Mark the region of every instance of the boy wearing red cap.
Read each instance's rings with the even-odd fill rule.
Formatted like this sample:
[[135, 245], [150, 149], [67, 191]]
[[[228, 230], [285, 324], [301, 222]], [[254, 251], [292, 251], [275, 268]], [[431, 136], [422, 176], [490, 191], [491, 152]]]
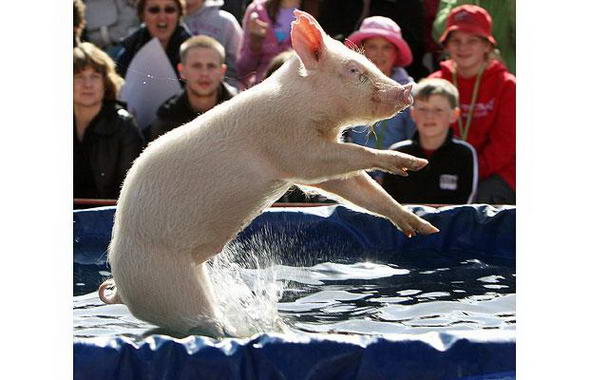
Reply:
[[449, 60], [441, 62], [440, 70], [431, 74], [431, 78], [442, 78], [450, 81], [459, 89], [461, 116], [453, 126], [455, 135], [474, 146], [478, 154], [480, 183], [478, 188], [476, 202], [495, 204], [515, 204], [515, 76], [508, 72], [505, 65], [491, 55], [497, 43], [491, 34], [492, 20], [487, 11], [475, 5], [464, 5], [453, 9], [448, 18], [446, 28], [439, 41], [449, 55]]
[[[390, 18], [381, 16], [373, 16], [364, 19], [359, 29], [346, 38], [349, 43], [360, 48], [366, 57], [374, 63], [384, 74], [403, 85], [414, 82], [404, 68], [412, 63], [413, 57], [409, 46], [402, 36], [400, 27]], [[369, 127], [365, 126], [357, 126], [347, 131], [347, 139], [360, 145], [378, 149], [387, 149], [394, 143], [410, 138], [415, 130], [415, 125], [411, 122], [407, 109], [392, 118], [380, 121], [374, 126], [373, 133], [368, 131]], [[379, 182], [382, 175], [379, 171], [371, 173]]]

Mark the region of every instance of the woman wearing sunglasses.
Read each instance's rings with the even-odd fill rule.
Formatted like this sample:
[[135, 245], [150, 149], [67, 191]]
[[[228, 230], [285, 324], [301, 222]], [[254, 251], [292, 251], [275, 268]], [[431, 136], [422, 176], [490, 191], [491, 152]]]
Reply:
[[153, 38], [157, 38], [161, 44], [179, 79], [179, 74], [177, 70], [177, 66], [180, 61], [179, 52], [180, 45], [191, 36], [186, 26], [180, 22], [186, 8], [185, 0], [139, 0], [137, 3], [137, 11], [142, 24], [139, 29], [124, 39], [121, 43], [123, 48], [117, 57], [116, 61], [117, 65], [117, 70], [122, 77], [125, 77], [128, 68], [136, 53], [147, 43]]

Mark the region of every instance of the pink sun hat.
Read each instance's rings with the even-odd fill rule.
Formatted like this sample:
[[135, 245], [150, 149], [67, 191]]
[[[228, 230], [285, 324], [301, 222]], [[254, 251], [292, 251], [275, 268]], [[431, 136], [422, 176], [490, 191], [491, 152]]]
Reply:
[[347, 39], [348, 40], [358, 46], [359, 46], [363, 40], [374, 37], [383, 37], [396, 46], [398, 50], [398, 56], [395, 65], [396, 66], [404, 67], [410, 65], [413, 59], [411, 50], [408, 44], [402, 37], [401, 28], [390, 18], [382, 16], [372, 16], [364, 19], [358, 31], [356, 31], [350, 35]]

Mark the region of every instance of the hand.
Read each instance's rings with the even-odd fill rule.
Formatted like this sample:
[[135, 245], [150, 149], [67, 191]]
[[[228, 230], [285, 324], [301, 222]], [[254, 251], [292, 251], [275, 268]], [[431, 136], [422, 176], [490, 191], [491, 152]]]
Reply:
[[251, 47], [253, 51], [258, 52], [260, 51], [262, 43], [268, 32], [269, 24], [263, 21], [259, 20], [259, 16], [256, 12], [252, 12], [250, 17], [248, 23], [249, 34], [251, 42]]

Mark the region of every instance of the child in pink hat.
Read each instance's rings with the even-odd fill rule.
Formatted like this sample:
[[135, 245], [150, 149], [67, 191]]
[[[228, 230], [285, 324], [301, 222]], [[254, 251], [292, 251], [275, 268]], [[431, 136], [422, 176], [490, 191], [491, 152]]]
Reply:
[[492, 18], [484, 8], [474, 5], [463, 5], [453, 9], [448, 17], [445, 30], [439, 39], [450, 59], [440, 63], [440, 70], [433, 73], [428, 77], [446, 79], [455, 85], [459, 92], [461, 116], [453, 126], [455, 135], [470, 143], [476, 149], [478, 156], [480, 179], [476, 203], [515, 204], [515, 107], [516, 83], [515, 76], [509, 72], [503, 63], [494, 57], [496, 42], [492, 34]]
[[[386, 75], [391, 76], [394, 66], [404, 67], [408, 66], [413, 60], [411, 51], [406, 41], [403, 39], [400, 27], [390, 18], [382, 16], [372, 16], [363, 20], [359, 30], [352, 33], [348, 38], [349, 41], [358, 46], [364, 48], [365, 55], [375, 63]], [[386, 53], [386, 57], [383, 57], [382, 51]]]
[[[372, 61], [384, 74], [401, 84], [414, 83], [414, 81], [403, 67], [410, 65], [413, 59], [408, 43], [403, 39], [400, 27], [391, 18], [380, 16], [373, 16], [364, 19], [359, 29], [351, 34], [347, 39], [351, 43], [361, 49], [366, 57]], [[411, 138], [415, 130], [415, 125], [411, 122], [407, 109], [392, 118], [380, 121], [374, 126], [373, 133], [369, 133], [369, 126], [354, 127], [348, 131], [347, 139], [357, 144], [379, 149], [387, 149], [394, 143]], [[383, 173], [375, 173], [373, 177], [379, 181]]]

